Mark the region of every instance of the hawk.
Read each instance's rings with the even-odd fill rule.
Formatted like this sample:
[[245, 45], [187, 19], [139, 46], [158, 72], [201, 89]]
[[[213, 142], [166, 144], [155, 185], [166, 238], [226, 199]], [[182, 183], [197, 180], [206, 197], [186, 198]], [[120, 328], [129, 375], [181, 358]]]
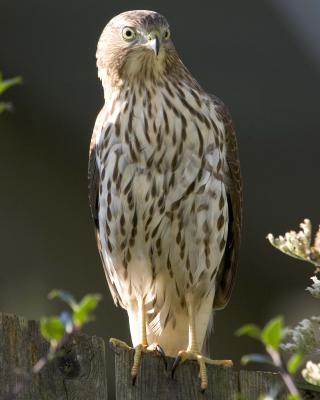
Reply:
[[113, 18], [106, 26], [99, 40], [96, 54], [98, 73], [103, 85], [105, 103], [97, 118], [90, 146], [89, 165], [89, 197], [99, 250], [108, 284], [115, 303], [127, 310], [135, 355], [131, 375], [136, 378], [142, 352], [152, 349], [163, 349], [168, 356], [177, 356], [175, 365], [188, 359], [196, 359], [199, 364], [202, 390], [208, 386], [205, 363], [230, 364], [228, 360], [210, 360], [205, 353], [206, 341], [210, 332], [213, 310], [223, 308], [229, 300], [234, 283], [240, 243], [242, 197], [240, 168], [234, 127], [228, 110], [221, 100], [205, 92], [180, 59], [174, 46], [167, 20], [157, 12], [140, 10], [125, 12]]

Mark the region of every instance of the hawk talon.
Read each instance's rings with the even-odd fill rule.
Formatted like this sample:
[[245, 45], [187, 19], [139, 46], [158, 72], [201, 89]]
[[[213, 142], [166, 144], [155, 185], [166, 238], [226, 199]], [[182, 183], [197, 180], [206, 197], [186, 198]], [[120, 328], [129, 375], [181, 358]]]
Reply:
[[136, 380], [141, 362], [142, 354], [148, 352], [153, 352], [158, 353], [158, 354], [163, 361], [164, 362], [165, 370], [167, 370], [167, 362], [166, 357], [164, 351], [161, 346], [157, 344], [153, 344], [148, 346], [144, 344], [138, 344], [134, 349], [135, 353], [134, 354], [134, 360], [133, 365], [131, 371], [132, 381], [132, 385], [135, 385]]
[[[148, 347], [148, 350], [156, 352], [160, 357], [164, 364], [165, 370], [166, 372], [167, 370], [167, 361], [165, 353], [162, 347], [158, 344], [155, 344]], [[153, 346], [155, 348], [151, 349], [149, 348]]]
[[134, 349], [134, 358], [133, 365], [131, 371], [132, 381], [133, 379], [133, 386], [135, 383], [136, 379], [141, 362], [142, 354], [143, 351], [146, 351], [147, 347], [147, 345], [139, 344]]
[[127, 351], [131, 351], [133, 349], [127, 343], [121, 340], [114, 338], [110, 338], [109, 340], [109, 344], [112, 350], [113, 350], [117, 353], [115, 354], [120, 354], [115, 350], [118, 348], [123, 349]]
[[161, 347], [161, 346], [158, 345], [157, 348], [158, 353], [159, 353], [162, 360], [163, 360], [165, 371], [167, 371], [168, 366], [166, 356], [164, 351]]
[[175, 358], [171, 371], [171, 376], [173, 380], [174, 378], [175, 371], [178, 366], [181, 362], [182, 359], [180, 355], [179, 355]]
[[173, 364], [171, 372], [171, 377], [174, 378], [175, 371], [180, 364], [188, 360], [194, 360], [198, 362], [199, 368], [199, 376], [201, 383], [201, 392], [204, 393], [208, 386], [208, 380], [206, 364], [213, 365], [217, 365], [225, 367], [231, 367], [233, 364], [231, 360], [213, 360], [209, 358], [202, 356], [199, 352], [191, 350], [184, 351], [180, 351]]

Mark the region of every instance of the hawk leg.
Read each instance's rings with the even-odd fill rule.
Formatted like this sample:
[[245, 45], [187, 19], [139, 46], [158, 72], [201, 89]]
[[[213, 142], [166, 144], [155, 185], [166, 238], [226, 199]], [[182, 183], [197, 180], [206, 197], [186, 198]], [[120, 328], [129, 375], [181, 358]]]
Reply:
[[213, 360], [207, 357], [203, 356], [199, 350], [196, 334], [195, 321], [195, 316], [193, 306], [189, 305], [188, 309], [189, 319], [189, 342], [187, 350], [181, 350], [176, 358], [172, 367], [172, 378], [174, 375], [174, 373], [178, 365], [188, 360], [194, 360], [198, 362], [199, 368], [199, 374], [201, 385], [201, 391], [205, 391], [208, 386], [208, 378], [207, 373], [206, 364], [215, 365], [221, 365], [227, 367], [231, 367], [233, 364], [231, 360]]
[[[132, 382], [134, 386], [138, 374], [141, 362], [142, 353], [147, 352], [154, 352], [160, 356], [164, 363], [165, 369], [167, 369], [167, 363], [165, 354], [163, 350], [159, 344], [155, 343], [148, 345], [147, 339], [146, 324], [146, 313], [144, 301], [143, 300], [138, 303], [139, 313], [140, 342], [134, 349], [134, 358], [133, 365], [131, 369]], [[121, 348], [125, 350], [131, 350], [132, 348], [122, 341], [117, 339], [111, 338], [110, 342], [113, 346]]]

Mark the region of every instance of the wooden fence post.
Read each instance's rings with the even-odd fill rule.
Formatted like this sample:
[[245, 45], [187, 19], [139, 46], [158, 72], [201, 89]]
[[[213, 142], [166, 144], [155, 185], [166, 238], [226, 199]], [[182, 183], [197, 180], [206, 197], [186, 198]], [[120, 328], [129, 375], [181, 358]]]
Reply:
[[[282, 381], [280, 377], [277, 373], [254, 371], [236, 371], [232, 368], [217, 367], [210, 365], [207, 366], [209, 386], [205, 393], [201, 393], [198, 375], [198, 367], [196, 362], [190, 362], [180, 365], [176, 370], [174, 379], [171, 378], [170, 373], [171, 367], [174, 360], [168, 357], [168, 371], [164, 371], [164, 364], [160, 357], [150, 353], [142, 355], [141, 370], [133, 387], [130, 372], [133, 361], [133, 351], [129, 352], [123, 349], [115, 348], [115, 354], [116, 376], [116, 400], [123, 400], [223, 400], [258, 400], [261, 394], [267, 394], [278, 388], [279, 392], [276, 398], [280, 400], [286, 398], [286, 393], [284, 390]], [[320, 399], [320, 392], [305, 390], [302, 393], [302, 399]]]
[[23, 383], [21, 392], [14, 399], [23, 400], [107, 400], [106, 364], [105, 359], [105, 345], [103, 339], [94, 336], [90, 337], [83, 334], [75, 335], [65, 347], [64, 355], [45, 366], [39, 374], [32, 376], [31, 382], [27, 382], [26, 374], [39, 359], [47, 353], [48, 344], [40, 335], [38, 322], [28, 321], [20, 317], [0, 313], [0, 400], [9, 399], [18, 384]]
[[[30, 321], [16, 316], [0, 313], [0, 400], [13, 400], [12, 394], [17, 385], [23, 382], [22, 389], [14, 400], [107, 400], [106, 364], [105, 355], [105, 344], [103, 339], [82, 334], [75, 335], [65, 347], [64, 355], [51, 362], [37, 375], [32, 376], [30, 382], [26, 382], [26, 374], [39, 359], [47, 353], [48, 344], [40, 335], [38, 322]], [[228, 368], [208, 366], [209, 388], [204, 394], [200, 392], [200, 388], [198, 376], [198, 368], [195, 362], [189, 362], [181, 365], [177, 368], [174, 380], [170, 375], [173, 359], [168, 358], [168, 370], [165, 371], [163, 360], [153, 354], [144, 354], [142, 358], [141, 369], [133, 387], [130, 372], [133, 361], [133, 352], [115, 348], [116, 400], [235, 400], [239, 398], [243, 400], [258, 400], [259, 395], [267, 392], [276, 387], [283, 388], [282, 382], [278, 374], [252, 371], [238, 371]], [[303, 399], [320, 399], [320, 392], [305, 390], [303, 394]], [[279, 394], [276, 399], [283, 399], [285, 395]]]

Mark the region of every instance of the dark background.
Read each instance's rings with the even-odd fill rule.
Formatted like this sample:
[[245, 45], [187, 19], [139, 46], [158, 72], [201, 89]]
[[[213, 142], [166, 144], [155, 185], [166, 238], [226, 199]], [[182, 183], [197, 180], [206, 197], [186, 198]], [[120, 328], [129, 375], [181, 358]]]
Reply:
[[316, 224], [320, 223], [319, 208], [319, 101], [320, 73], [319, 29], [320, 7], [318, 1], [300, 2], [296, 0], [183, 2], [167, 1], [94, 1], [0, 0], [0, 70], [8, 77], [22, 74], [25, 85], [9, 90], [4, 98], [14, 102], [15, 112], [0, 115], [0, 167], [1, 181], [0, 204], [0, 310], [36, 319], [59, 311], [61, 305], [47, 301], [46, 295], [53, 288], [66, 288], [78, 297], [91, 292], [103, 293], [104, 299], [97, 312], [97, 321], [86, 330], [106, 338], [113, 336], [129, 341], [129, 330], [125, 311], [115, 308], [108, 290], [95, 243], [87, 198], [87, 157], [90, 138], [96, 116], [103, 103], [103, 94], [95, 66], [95, 51], [98, 38], [107, 21], [117, 13], [130, 9], [154, 9], [165, 15], [171, 24], [172, 36], [181, 58], [204, 88], [222, 98], [230, 108], [237, 128], [244, 182], [245, 207], [242, 251], [237, 284], [229, 306], [215, 317], [215, 334], [212, 338], [214, 357], [231, 358], [238, 362], [241, 354], [261, 350], [253, 341], [234, 337], [234, 330], [246, 322], [264, 323], [273, 316], [283, 313], [289, 325], [316, 312], [317, 305], [303, 289], [309, 284], [312, 267], [284, 256], [272, 248], [265, 239], [267, 232], [282, 233], [291, 228], [296, 229], [303, 218], [308, 217]]

